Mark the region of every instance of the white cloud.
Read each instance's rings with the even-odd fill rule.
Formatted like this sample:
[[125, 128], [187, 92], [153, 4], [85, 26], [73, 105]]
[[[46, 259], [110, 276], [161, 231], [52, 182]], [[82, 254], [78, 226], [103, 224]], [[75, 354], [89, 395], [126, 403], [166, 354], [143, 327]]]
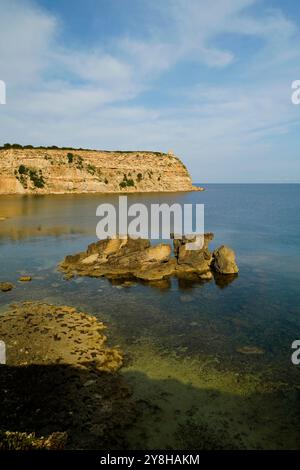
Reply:
[[[22, 143], [66, 145], [107, 148], [147, 148], [156, 150], [172, 148], [184, 157], [196, 180], [206, 178], [228, 177], [235, 167], [238, 176], [250, 166], [250, 154], [255, 152], [256, 158], [273, 153], [272, 138], [285, 133], [297, 123], [299, 110], [290, 105], [290, 82], [295, 79], [292, 59], [299, 56], [294, 40], [298, 28], [279, 11], [271, 10], [254, 15], [251, 7], [261, 3], [253, 0], [217, 0], [213, 9], [207, 0], [167, 0], [157, 3], [149, 2], [148, 6], [159, 19], [156, 25], [145, 23], [145, 40], [137, 39], [134, 34], [126, 37], [116, 37], [112, 45], [101, 46], [96, 43], [93, 49], [79, 50], [61, 45], [59, 33], [63, 25], [59, 19], [38, 8], [35, 3], [1, 0], [0, 30], [0, 78], [6, 80], [8, 90], [7, 105], [0, 109], [1, 138], [5, 141], [18, 141]], [[239, 61], [238, 53], [219, 46], [219, 40], [223, 33], [252, 36], [261, 40], [261, 47], [254, 55], [247, 69], [239, 69], [240, 81], [232, 75], [232, 81], [214, 87], [199, 78], [200, 85], [188, 89], [174, 92], [174, 105], [151, 107], [133, 105], [130, 101], [146, 90], [155, 89], [159, 77], [180, 62], [196, 62], [217, 71]], [[278, 62], [288, 64], [283, 77], [267, 76], [264, 72], [267, 64], [274, 71]]]

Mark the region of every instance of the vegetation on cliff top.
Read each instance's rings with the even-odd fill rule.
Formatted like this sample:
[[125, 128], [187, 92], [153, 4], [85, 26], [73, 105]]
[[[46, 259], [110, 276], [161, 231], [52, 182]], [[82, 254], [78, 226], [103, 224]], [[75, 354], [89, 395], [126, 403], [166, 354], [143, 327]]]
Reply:
[[63, 150], [86, 151], [95, 151], [111, 153], [124, 153], [131, 154], [146, 153], [150, 153], [159, 156], [170, 156], [170, 154], [163, 152], [154, 151], [146, 150], [135, 150], [137, 151], [129, 150], [109, 150], [93, 149], [85, 148], [63, 147], [59, 147], [54, 145], [52, 146], [43, 146], [23, 145], [15, 143], [6, 143], [0, 146], [0, 150], [17, 149], [25, 149], [29, 150], [36, 149], [59, 150]]

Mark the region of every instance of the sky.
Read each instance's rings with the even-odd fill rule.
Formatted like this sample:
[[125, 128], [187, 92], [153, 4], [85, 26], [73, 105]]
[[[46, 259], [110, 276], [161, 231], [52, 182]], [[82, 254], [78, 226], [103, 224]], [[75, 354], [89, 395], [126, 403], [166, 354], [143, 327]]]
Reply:
[[300, 79], [300, 1], [290, 0], [0, 0], [0, 79], [6, 82], [6, 105], [0, 105], [0, 143], [15, 142], [23, 144], [67, 146], [115, 150], [135, 150], [172, 151], [182, 159], [190, 171], [194, 183], [300, 182], [300, 105], [292, 104], [292, 82]]

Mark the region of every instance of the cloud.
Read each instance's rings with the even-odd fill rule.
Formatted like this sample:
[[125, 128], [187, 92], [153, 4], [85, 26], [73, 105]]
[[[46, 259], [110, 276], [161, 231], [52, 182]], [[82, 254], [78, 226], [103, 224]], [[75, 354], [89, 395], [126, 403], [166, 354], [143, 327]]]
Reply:
[[25, 2], [18, 2], [14, 0], [2, 0], [0, 10], [0, 67], [2, 79], [6, 80], [8, 84], [23, 83], [38, 80], [45, 69], [48, 67], [49, 55], [55, 36], [58, 26], [57, 19], [51, 15], [40, 10], [35, 5]]
[[[68, 145], [104, 148], [147, 148], [157, 150], [172, 148], [184, 157], [196, 180], [229, 178], [233, 170], [238, 178], [242, 178], [244, 173], [255, 177], [262, 165], [261, 158], [274, 154], [273, 138], [286, 134], [298, 124], [299, 109], [290, 105], [290, 83], [297, 78], [294, 60], [300, 56], [295, 42], [298, 32], [297, 26], [277, 10], [264, 10], [262, 2], [253, 0], [217, 0], [213, 9], [207, 0], [165, 0], [161, 2], [144, 1], [145, 15], [151, 11], [151, 18], [157, 18], [157, 22], [144, 20], [142, 37], [133, 30], [125, 36], [116, 35], [104, 44], [99, 44], [96, 37], [92, 48], [83, 47], [79, 50], [64, 43], [61, 33], [64, 27], [62, 19], [42, 9], [33, 1], [2, 0], [0, 22], [0, 78], [7, 82], [7, 105], [0, 107], [1, 138], [5, 141], [18, 141], [22, 143]], [[257, 40], [254, 50], [247, 57], [247, 64], [238, 64], [246, 53], [225, 40], [228, 35], [238, 38], [249, 37]], [[182, 82], [170, 89], [165, 87], [160, 80], [164, 75], [182, 73]], [[185, 84], [184, 73], [189, 64], [196, 64], [198, 72], [203, 70], [205, 78], [193, 76], [193, 83]], [[166, 101], [150, 103], [143, 99], [147, 92], [166, 96]], [[228, 81], [228, 72], [233, 65], [234, 69]], [[227, 79], [223, 81], [223, 72], [227, 74]], [[286, 69], [280, 68], [283, 62]]]

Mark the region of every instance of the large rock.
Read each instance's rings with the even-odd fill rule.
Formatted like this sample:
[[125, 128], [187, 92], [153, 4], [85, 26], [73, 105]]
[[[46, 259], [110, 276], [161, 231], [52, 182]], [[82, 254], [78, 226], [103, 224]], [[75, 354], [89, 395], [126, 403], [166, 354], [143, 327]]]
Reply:
[[63, 271], [68, 275], [74, 271], [79, 275], [84, 275], [96, 277], [105, 276], [110, 278], [119, 277], [134, 277], [145, 280], [159, 280], [171, 275], [175, 270], [176, 262], [169, 263], [172, 251], [170, 245], [166, 244], [160, 244], [155, 246], [151, 246], [149, 240], [143, 239], [135, 239], [129, 237], [125, 239], [120, 239], [102, 240], [90, 245], [85, 253], [80, 253], [76, 255], [67, 256], [60, 266]]
[[228, 246], [223, 245], [216, 249], [213, 253], [213, 260], [212, 265], [213, 269], [219, 273], [224, 274], [236, 274], [239, 270], [237, 265], [234, 251]]
[[177, 270], [179, 275], [182, 276], [182, 274], [193, 273], [209, 279], [213, 276], [210, 274], [211, 267], [212, 255], [208, 247], [210, 241], [214, 238], [212, 233], [203, 234], [203, 238], [199, 240], [200, 244], [198, 249], [191, 249], [190, 243], [196, 243], [196, 236], [190, 237], [185, 236], [180, 239], [174, 239], [174, 253], [177, 260]]

